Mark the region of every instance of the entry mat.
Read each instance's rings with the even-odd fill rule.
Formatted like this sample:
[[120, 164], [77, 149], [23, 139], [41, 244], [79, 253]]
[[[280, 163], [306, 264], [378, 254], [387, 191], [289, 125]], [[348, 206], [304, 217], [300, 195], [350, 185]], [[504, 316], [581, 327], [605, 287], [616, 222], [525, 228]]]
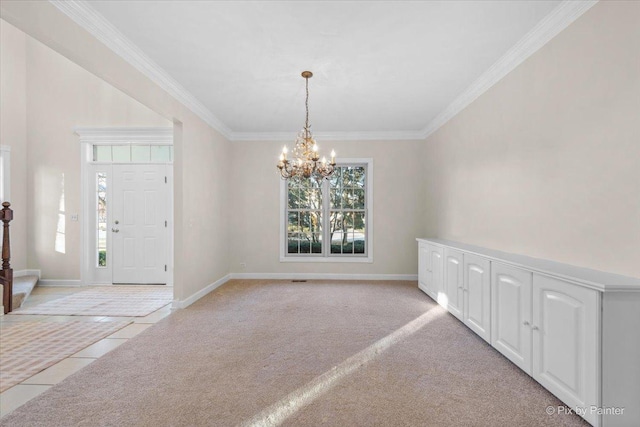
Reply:
[[0, 323], [0, 337], [2, 345], [0, 347], [0, 393], [94, 343], [128, 325], [132, 321], [86, 321], [70, 320], [61, 322], [45, 321], [16, 321]]
[[173, 288], [160, 285], [110, 285], [95, 287], [53, 300], [42, 303], [34, 306], [21, 308], [13, 311], [12, 314], [47, 315], [107, 316], [112, 317], [143, 317], [155, 311], [171, 302], [173, 298]]

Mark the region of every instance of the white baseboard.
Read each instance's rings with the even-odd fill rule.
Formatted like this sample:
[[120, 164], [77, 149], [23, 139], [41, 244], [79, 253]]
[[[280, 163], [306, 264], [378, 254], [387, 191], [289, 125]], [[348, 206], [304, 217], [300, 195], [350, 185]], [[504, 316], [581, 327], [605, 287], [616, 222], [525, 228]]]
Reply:
[[195, 293], [187, 298], [183, 300], [174, 300], [172, 303], [172, 309], [183, 309], [187, 307], [206, 295], [225, 283], [231, 279], [231, 275], [229, 274], [209, 285], [203, 289]]
[[47, 287], [59, 287], [63, 286], [70, 287], [79, 287], [83, 286], [80, 280], [55, 279], [39, 279], [38, 286]]
[[41, 270], [35, 269], [27, 269], [23, 270], [16, 270], [13, 275], [14, 277], [33, 276], [37, 276], [39, 280], [41, 276]]
[[231, 279], [262, 279], [285, 280], [305, 279], [308, 280], [380, 280], [401, 281], [399, 280], [414, 281], [419, 277], [415, 274], [345, 274], [323, 273], [231, 273]]

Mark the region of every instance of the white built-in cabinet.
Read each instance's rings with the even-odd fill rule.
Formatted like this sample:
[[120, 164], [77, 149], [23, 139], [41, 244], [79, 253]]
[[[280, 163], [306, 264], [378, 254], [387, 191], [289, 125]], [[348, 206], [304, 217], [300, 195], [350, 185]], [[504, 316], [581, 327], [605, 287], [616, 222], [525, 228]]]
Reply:
[[445, 282], [445, 295], [441, 295], [440, 302], [452, 314], [489, 343], [491, 338], [490, 321], [490, 263], [487, 259], [450, 248], [444, 248]]
[[640, 426], [640, 279], [625, 277], [438, 239], [419, 239], [419, 287], [482, 338], [594, 426]]
[[532, 314], [531, 298], [532, 286], [532, 273], [524, 270], [497, 262], [492, 262], [491, 297], [491, 323], [492, 337], [491, 344], [506, 357], [530, 375], [532, 371], [532, 356], [531, 352], [532, 338], [531, 322]]
[[439, 246], [427, 244], [421, 242], [419, 246], [419, 287], [433, 299], [438, 301], [439, 296], [444, 295], [444, 281], [443, 258], [443, 248]]
[[[531, 327], [532, 331], [533, 377], [570, 407], [584, 407], [599, 406], [599, 394], [598, 390], [599, 376], [599, 349], [598, 340], [600, 320], [599, 303], [599, 292], [564, 281], [534, 273], [533, 280], [532, 316]], [[583, 417], [594, 425], [597, 421], [597, 415], [589, 412]]]
[[445, 284], [446, 306], [449, 312], [463, 322], [463, 292], [464, 286], [463, 263], [463, 253], [454, 249], [448, 248], [444, 248], [445, 275], [444, 280]]
[[444, 248], [434, 245], [422, 243], [419, 246], [419, 285], [423, 291], [446, 308], [455, 316], [489, 343], [491, 330], [490, 325], [490, 263], [488, 259], [459, 251], [451, 248]]
[[418, 285], [421, 290], [426, 293], [434, 299], [437, 299], [429, 292], [428, 285], [428, 280], [429, 268], [428, 264], [429, 260], [428, 249], [429, 251], [429, 245], [420, 241], [418, 248]]
[[463, 322], [472, 330], [486, 341], [491, 343], [491, 286], [490, 263], [488, 259], [472, 254], [467, 254], [464, 254], [464, 269], [463, 292], [464, 297], [463, 306]]
[[[597, 291], [500, 263], [494, 261], [492, 279], [492, 345], [506, 357], [548, 389], [570, 407], [583, 407], [598, 406], [599, 399], [597, 391], [598, 373], [598, 359], [597, 334], [599, 322], [598, 301], [599, 296]], [[597, 421], [595, 414], [588, 413], [583, 417], [594, 425]]]

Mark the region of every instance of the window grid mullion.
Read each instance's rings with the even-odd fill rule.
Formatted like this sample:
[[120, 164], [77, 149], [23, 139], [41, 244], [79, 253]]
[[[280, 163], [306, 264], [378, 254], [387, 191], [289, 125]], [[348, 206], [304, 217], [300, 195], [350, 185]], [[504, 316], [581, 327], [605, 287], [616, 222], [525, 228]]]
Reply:
[[331, 242], [330, 241], [330, 185], [329, 179], [324, 179], [322, 187], [323, 195], [322, 193], [323, 209], [323, 240], [322, 253], [323, 257], [328, 257], [330, 253]]
[[302, 212], [299, 212], [298, 216], [297, 214], [297, 225], [296, 232], [298, 236], [297, 243], [297, 253], [300, 254], [301, 252], [301, 242], [299, 237], [301, 232], [301, 216]]

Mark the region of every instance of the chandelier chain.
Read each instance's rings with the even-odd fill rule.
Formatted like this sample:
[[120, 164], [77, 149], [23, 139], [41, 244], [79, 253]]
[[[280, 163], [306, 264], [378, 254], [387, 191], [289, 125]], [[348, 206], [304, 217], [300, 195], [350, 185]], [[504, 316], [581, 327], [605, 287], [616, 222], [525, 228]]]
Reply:
[[305, 126], [305, 130], [306, 128], [308, 133], [309, 125], [309, 87], [308, 89], [309, 78], [305, 76], [306, 88], [306, 96], [305, 105], [306, 111]]

